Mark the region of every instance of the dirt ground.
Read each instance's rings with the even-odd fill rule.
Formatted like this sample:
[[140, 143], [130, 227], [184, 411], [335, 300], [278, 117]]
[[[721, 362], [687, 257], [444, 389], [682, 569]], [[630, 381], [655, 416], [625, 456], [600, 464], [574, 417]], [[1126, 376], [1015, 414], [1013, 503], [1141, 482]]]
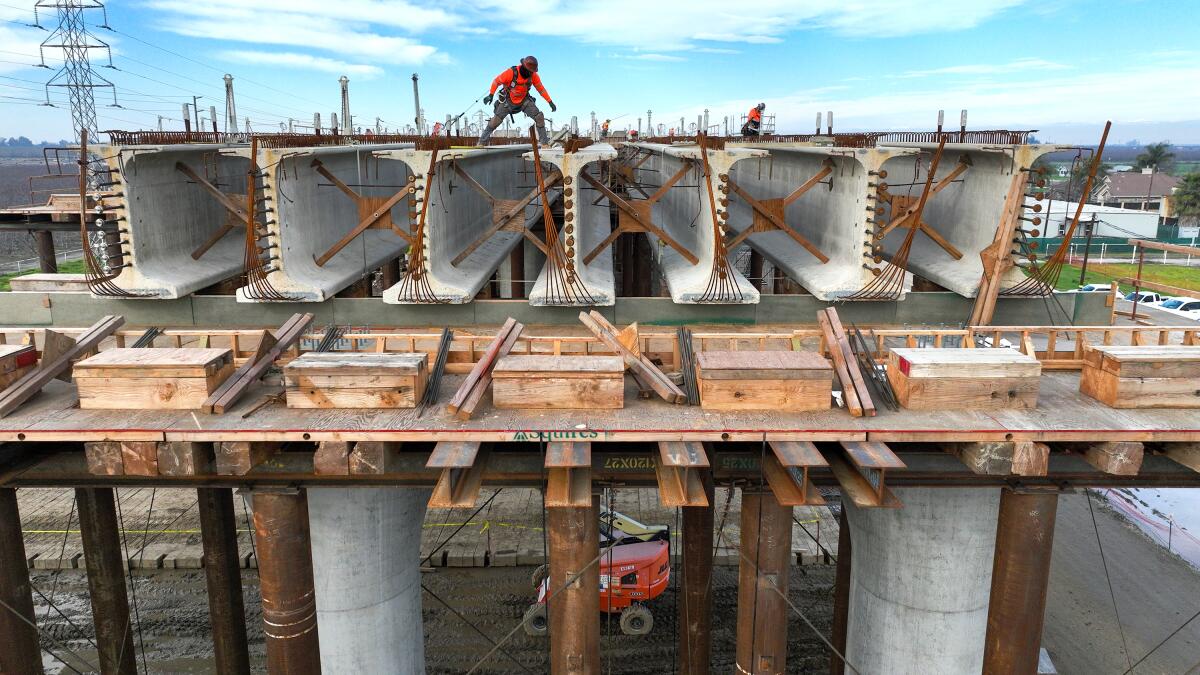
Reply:
[[[140, 664], [143, 657], [151, 673], [211, 673], [211, 643], [204, 578], [202, 571], [164, 570], [133, 573], [139, 631], [134, 634]], [[530, 578], [534, 567], [440, 569], [423, 575], [424, 585], [497, 642], [518, 625], [532, 597]], [[52, 597], [60, 615], [35, 593], [35, 606], [46, 646], [66, 660], [70, 667], [48, 656], [44, 659], [48, 673], [87, 672], [97, 659], [90, 643], [91, 623], [85, 574], [79, 569], [60, 572], [33, 572], [32, 584], [48, 598]], [[650, 605], [656, 622], [651, 635], [639, 637], [621, 635], [616, 619], [601, 621], [603, 673], [667, 673], [675, 671], [676, 590], [672, 587]], [[428, 674], [466, 673], [491, 649], [491, 644], [426, 593], [423, 610]], [[733, 567], [717, 567], [714, 576], [713, 653], [714, 672], [731, 672], [734, 660], [737, 570]], [[825, 635], [831, 628], [834, 566], [792, 567], [791, 599]], [[519, 630], [478, 672], [498, 674], [549, 672], [548, 638], [531, 638]], [[827, 670], [827, 656], [819, 639], [794, 613], [789, 620], [789, 672], [809, 673]], [[257, 574], [249, 569], [242, 576], [252, 663], [256, 672], [265, 672]]]

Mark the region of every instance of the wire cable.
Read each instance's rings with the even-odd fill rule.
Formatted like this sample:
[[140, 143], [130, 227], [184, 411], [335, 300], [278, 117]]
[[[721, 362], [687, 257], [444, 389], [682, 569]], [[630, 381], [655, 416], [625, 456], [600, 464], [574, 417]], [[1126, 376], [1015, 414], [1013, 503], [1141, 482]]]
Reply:
[[1091, 499], [1091, 491], [1089, 490], [1084, 492], [1087, 501], [1097, 543], [1099, 550], [1106, 581], [1116, 617], [1118, 630], [1121, 637], [1123, 652], [1130, 670], [1132, 670], [1132, 666], [1122, 623], [1105, 556], [1095, 517]]

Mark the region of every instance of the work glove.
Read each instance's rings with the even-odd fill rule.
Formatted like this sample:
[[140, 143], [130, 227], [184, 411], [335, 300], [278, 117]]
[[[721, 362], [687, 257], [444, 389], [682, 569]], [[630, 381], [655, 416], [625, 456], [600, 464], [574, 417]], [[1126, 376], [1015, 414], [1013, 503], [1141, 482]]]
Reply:
[[484, 106], [485, 105], [490, 105], [492, 102], [494, 97], [493, 94], [487, 94], [483, 99]]
[[551, 109], [552, 112], [556, 112], [557, 108], [553, 101], [549, 101], [549, 105]]

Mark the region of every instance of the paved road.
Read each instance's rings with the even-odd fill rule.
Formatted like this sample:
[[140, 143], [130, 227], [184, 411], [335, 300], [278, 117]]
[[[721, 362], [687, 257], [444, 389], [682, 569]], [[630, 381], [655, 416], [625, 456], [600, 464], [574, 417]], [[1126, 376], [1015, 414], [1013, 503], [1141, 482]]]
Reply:
[[[1094, 529], [1085, 495], [1079, 494], [1060, 497], [1043, 641], [1059, 672], [1067, 675], [1123, 673], [1200, 609], [1200, 573], [1147, 538], [1119, 516], [1108, 510], [1098, 497], [1092, 501], [1097, 525]], [[1200, 673], [1200, 618], [1196, 619], [1135, 668], [1137, 675]], [[1100, 554], [1102, 545], [1130, 658], [1127, 662]]]

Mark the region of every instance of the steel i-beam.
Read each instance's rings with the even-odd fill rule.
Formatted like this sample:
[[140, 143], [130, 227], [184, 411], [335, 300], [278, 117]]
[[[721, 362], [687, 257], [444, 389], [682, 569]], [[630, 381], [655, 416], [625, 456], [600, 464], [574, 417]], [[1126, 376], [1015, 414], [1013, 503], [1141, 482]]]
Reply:
[[730, 174], [738, 162], [767, 155], [766, 151], [748, 148], [706, 149], [695, 143], [667, 145], [637, 142], [629, 145], [652, 156], [638, 166], [634, 174], [639, 185], [646, 185], [645, 192], [651, 192], [649, 208], [643, 207], [630, 214], [643, 228], [669, 288], [672, 299], [677, 303], [755, 304], [759, 299], [758, 290], [728, 260], [729, 222]]
[[880, 171], [883, 163], [917, 155], [916, 149], [886, 148], [855, 149], [771, 144], [768, 157], [739, 162], [731, 170], [729, 206], [732, 249], [743, 240], [784, 273], [820, 300], [831, 301], [852, 296], [871, 283], [884, 263], [878, 259], [872, 230], [879, 190], [883, 182]]
[[[540, 159], [563, 176], [563, 226], [557, 234], [576, 284], [564, 289], [556, 277], [566, 274], [568, 270], [552, 270], [549, 265], [543, 266], [529, 296], [529, 303], [534, 306], [563, 305], [593, 306], [615, 304], [616, 297], [612, 255], [612, 242], [607, 239], [610, 233], [610, 197], [602, 183], [601, 162], [614, 159], [618, 154], [610, 144], [598, 143], [569, 153], [558, 147], [540, 151]], [[532, 153], [527, 153], [526, 158], [532, 161]]]
[[138, 146], [103, 146], [96, 149], [109, 169], [113, 184], [101, 188], [112, 193], [102, 201], [109, 218], [115, 219], [124, 266], [112, 283], [135, 297], [158, 299], [179, 298], [237, 275], [244, 267], [244, 236], [248, 159], [236, 146], [221, 144]]
[[[266, 281], [276, 292], [265, 298], [248, 286], [238, 289], [238, 301], [249, 302], [276, 300], [322, 302], [404, 253], [408, 245], [413, 172], [403, 163], [379, 159], [377, 154], [412, 146], [399, 144], [292, 148], [263, 148], [258, 151], [258, 164], [262, 173], [258, 210], [266, 234], [257, 241], [259, 257], [266, 260]], [[245, 246], [245, 229], [238, 229], [243, 253]]]
[[[919, 219], [905, 217], [918, 201], [928, 177], [929, 160], [937, 145], [899, 143], [879, 150], [914, 149], [921, 151], [919, 158], [903, 155], [884, 161], [880, 168], [887, 173], [879, 203], [885, 209], [876, 216], [875, 238], [882, 246], [883, 259], [892, 260], [911, 227], [917, 228], [905, 266], [908, 270], [965, 297], [975, 297], [984, 271], [979, 253], [992, 244], [1003, 215], [1006, 196], [1014, 180], [1028, 179], [1028, 170], [1039, 156], [1067, 148], [1055, 145], [991, 145], [960, 143], [946, 143], [927, 199]], [[1010, 269], [1001, 284], [1002, 290], [1020, 283], [1026, 277], [1018, 265]], [[1029, 231], [1038, 230], [1039, 215], [1030, 214]], [[1017, 258], [1015, 262], [1023, 266], [1025, 260]]]
[[[412, 240], [407, 269], [402, 272], [400, 282], [384, 290], [384, 302], [393, 304], [447, 303], [461, 304], [472, 301], [499, 266], [542, 216], [536, 184], [522, 157], [529, 146], [512, 145], [483, 148], [456, 148], [440, 151], [408, 149], [375, 153], [381, 161], [404, 166], [415, 179], [413, 207], [409, 214]], [[549, 175], [550, 199], [558, 198], [557, 178]]]

